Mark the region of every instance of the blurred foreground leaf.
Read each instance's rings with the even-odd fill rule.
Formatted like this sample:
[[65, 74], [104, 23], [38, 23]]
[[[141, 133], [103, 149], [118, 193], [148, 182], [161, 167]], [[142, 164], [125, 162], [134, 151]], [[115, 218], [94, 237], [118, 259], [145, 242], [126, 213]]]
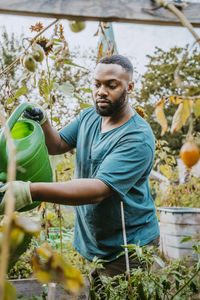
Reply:
[[45, 243], [41, 247], [36, 250], [36, 254], [33, 258], [32, 262], [35, 275], [40, 282], [46, 284], [53, 282], [63, 284], [64, 288], [70, 293], [75, 295], [79, 293], [80, 289], [84, 286], [84, 280], [82, 276], [80, 271], [71, 266], [63, 257], [52, 249], [50, 245]]
[[8, 281], [5, 281], [5, 287], [4, 296], [4, 300], [16, 300], [17, 298], [16, 290], [12, 283]]
[[155, 115], [159, 124], [161, 125], [162, 129], [161, 137], [162, 136], [163, 136], [167, 130], [167, 120], [164, 113], [164, 100], [162, 100], [158, 103], [157, 104], [155, 110]]
[[[14, 215], [12, 220], [11, 231], [10, 253], [9, 261], [8, 266], [8, 271], [12, 268], [19, 258], [27, 249], [30, 243], [33, 236], [38, 236], [40, 232], [40, 225], [29, 220], [31, 219], [23, 217], [18, 217]], [[0, 248], [1, 250], [3, 232], [3, 228], [1, 225], [0, 230]]]

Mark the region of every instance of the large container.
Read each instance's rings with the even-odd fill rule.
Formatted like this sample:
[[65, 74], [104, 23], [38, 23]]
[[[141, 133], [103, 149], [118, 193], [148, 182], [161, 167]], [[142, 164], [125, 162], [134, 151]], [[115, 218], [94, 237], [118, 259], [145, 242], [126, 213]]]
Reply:
[[[10, 117], [7, 122], [7, 126], [9, 127], [14, 144], [16, 148], [16, 161], [17, 165], [16, 176], [16, 180], [28, 181], [35, 182], [52, 182], [52, 170], [50, 164], [48, 153], [45, 143], [44, 135], [42, 130], [39, 124], [32, 120], [24, 118], [20, 120], [19, 119], [23, 112], [30, 107], [30, 103], [24, 103], [17, 107], [17, 108]], [[8, 155], [8, 150], [6, 141], [3, 129], [0, 133], [0, 181], [6, 182], [7, 177]], [[20, 210], [23, 211], [29, 210], [40, 204], [40, 202], [35, 202]]]
[[185, 237], [191, 237], [200, 238], [200, 208], [178, 207], [160, 207], [156, 209], [159, 211], [160, 227], [160, 249], [163, 254], [169, 258], [174, 259], [181, 259], [187, 256], [191, 256], [192, 259], [196, 259], [198, 257], [193, 252], [193, 247], [192, 249], [193, 241], [185, 242], [181, 243], [181, 240]]

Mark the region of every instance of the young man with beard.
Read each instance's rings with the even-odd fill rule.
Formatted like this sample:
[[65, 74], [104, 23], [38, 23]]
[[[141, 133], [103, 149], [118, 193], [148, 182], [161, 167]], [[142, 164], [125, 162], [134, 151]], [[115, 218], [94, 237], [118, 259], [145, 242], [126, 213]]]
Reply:
[[[134, 86], [132, 80], [133, 66], [127, 58], [120, 55], [115, 55], [101, 59], [95, 68], [93, 80], [93, 94], [94, 106], [81, 111], [75, 120], [58, 132], [52, 128], [42, 108], [33, 108], [25, 113], [26, 117], [39, 121], [45, 134], [45, 139], [49, 154], [54, 155], [64, 153], [76, 147], [76, 164], [75, 179], [70, 181], [58, 183], [26, 183], [17, 181], [13, 183], [16, 200], [16, 210], [34, 201], [50, 202], [59, 204], [76, 206], [76, 214], [74, 240], [74, 247], [85, 258], [91, 262], [95, 256], [108, 262], [104, 264], [105, 269], [101, 270], [101, 274], [113, 276], [126, 271], [125, 260], [124, 256], [116, 258], [123, 250], [122, 245], [124, 244], [122, 228], [120, 204], [123, 200], [127, 241], [128, 244], [135, 244], [139, 242], [141, 246], [148, 244], [154, 244], [158, 242], [159, 231], [154, 202], [149, 191], [148, 178], [153, 165], [155, 147], [153, 134], [149, 125], [129, 106], [128, 97]], [[0, 190], [2, 201], [0, 205], [0, 212], [4, 213], [5, 195], [8, 185], [4, 185]], [[136, 261], [133, 266], [137, 266]]]

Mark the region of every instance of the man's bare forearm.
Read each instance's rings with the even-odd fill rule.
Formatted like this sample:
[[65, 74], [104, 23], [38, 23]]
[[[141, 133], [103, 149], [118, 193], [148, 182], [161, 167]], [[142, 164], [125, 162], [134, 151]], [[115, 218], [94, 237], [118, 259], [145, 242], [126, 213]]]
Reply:
[[48, 119], [42, 126], [43, 131], [45, 136], [45, 141], [49, 154], [53, 155], [65, 153], [71, 149], [69, 145], [63, 140], [57, 130], [52, 127]]
[[97, 179], [75, 179], [70, 181], [65, 182], [47, 183], [31, 183], [30, 188], [32, 199], [34, 201], [48, 202], [66, 205], [78, 206], [79, 205], [92, 204], [100, 202], [104, 199], [108, 197], [113, 194], [113, 190], [103, 182]]

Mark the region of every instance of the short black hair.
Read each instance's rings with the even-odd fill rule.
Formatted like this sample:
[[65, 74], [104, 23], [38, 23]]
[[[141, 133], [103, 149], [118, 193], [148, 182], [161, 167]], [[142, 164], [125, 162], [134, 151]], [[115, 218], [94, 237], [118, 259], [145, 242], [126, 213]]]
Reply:
[[127, 71], [132, 75], [133, 73], [133, 66], [130, 60], [126, 57], [121, 55], [116, 54], [114, 55], [113, 55], [109, 57], [107, 56], [102, 58], [98, 61], [98, 65], [99, 63], [108, 64], [117, 64], [121, 66], [121, 67]]

